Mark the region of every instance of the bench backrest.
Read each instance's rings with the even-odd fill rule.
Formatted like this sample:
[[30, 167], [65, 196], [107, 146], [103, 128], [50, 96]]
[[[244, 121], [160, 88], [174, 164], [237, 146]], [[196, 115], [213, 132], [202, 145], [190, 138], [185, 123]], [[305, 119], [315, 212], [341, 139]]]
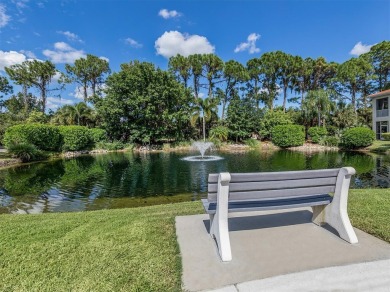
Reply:
[[[231, 178], [229, 186], [229, 201], [242, 200], [265, 199], [271, 199], [308, 196], [318, 194], [324, 194], [333, 193], [335, 189], [337, 177], [340, 169], [326, 169], [322, 170], [291, 171], [277, 172], [241, 173], [231, 173]], [[208, 183], [208, 198], [209, 202], [217, 202], [218, 179], [219, 174], [209, 174]]]

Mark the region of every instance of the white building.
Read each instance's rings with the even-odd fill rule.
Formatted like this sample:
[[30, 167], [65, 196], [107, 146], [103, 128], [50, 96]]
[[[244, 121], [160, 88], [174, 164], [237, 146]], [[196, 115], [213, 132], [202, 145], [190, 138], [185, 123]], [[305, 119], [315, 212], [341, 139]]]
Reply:
[[376, 135], [377, 140], [382, 138], [382, 133], [390, 132], [389, 123], [390, 125], [389, 107], [390, 89], [376, 93], [369, 96], [372, 100], [372, 107], [373, 123], [372, 128]]

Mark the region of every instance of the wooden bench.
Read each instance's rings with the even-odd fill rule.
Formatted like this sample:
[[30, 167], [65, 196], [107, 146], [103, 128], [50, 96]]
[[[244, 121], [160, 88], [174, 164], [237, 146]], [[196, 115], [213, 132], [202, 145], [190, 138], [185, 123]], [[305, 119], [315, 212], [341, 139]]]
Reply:
[[340, 237], [350, 243], [357, 243], [358, 240], [348, 217], [347, 210], [348, 193], [351, 176], [356, 173], [353, 167], [344, 167], [337, 169], [333, 169], [298, 171], [254, 173], [231, 173], [209, 174], [208, 183], [208, 198], [202, 200], [203, 205], [210, 218], [210, 235], [215, 238], [222, 261], [231, 261], [232, 257], [228, 229], [228, 212], [244, 212], [249, 211], [282, 209], [304, 207], [308, 206], [312, 207], [313, 213], [312, 221], [318, 225], [327, 223], [337, 231]]

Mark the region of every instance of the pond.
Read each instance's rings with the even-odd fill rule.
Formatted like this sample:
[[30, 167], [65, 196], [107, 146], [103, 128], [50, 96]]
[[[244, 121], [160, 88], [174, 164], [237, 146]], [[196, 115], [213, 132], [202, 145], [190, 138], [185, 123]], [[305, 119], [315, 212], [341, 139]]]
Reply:
[[204, 162], [198, 161], [186, 161], [182, 158], [195, 153], [181, 152], [138, 153], [112, 153], [93, 156], [84, 156], [72, 159], [63, 159], [26, 165], [0, 170], [0, 213], [27, 213], [60, 212], [92, 210], [141, 206], [193, 200], [198, 200], [206, 195], [208, 174], [225, 171], [236, 172], [245, 172], [295, 170], [330, 168], [345, 166], [353, 166], [358, 172], [353, 178], [351, 188], [386, 188], [390, 186], [390, 157], [348, 152], [334, 152], [304, 153], [284, 150], [282, 151], [269, 151], [225, 152], [213, 153], [222, 156], [222, 160]]

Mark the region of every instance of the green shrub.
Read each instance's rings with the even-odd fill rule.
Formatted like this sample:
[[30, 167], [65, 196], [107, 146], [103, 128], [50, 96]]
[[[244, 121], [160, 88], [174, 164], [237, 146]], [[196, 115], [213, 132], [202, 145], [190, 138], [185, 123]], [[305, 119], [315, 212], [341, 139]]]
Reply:
[[344, 148], [351, 149], [356, 149], [370, 146], [373, 142], [375, 139], [375, 134], [371, 129], [363, 127], [354, 127], [356, 128], [351, 128], [344, 131], [342, 135], [341, 142], [341, 143]]
[[259, 148], [260, 146], [260, 142], [258, 140], [250, 138], [250, 139], [245, 140], [244, 143], [248, 146], [253, 149]]
[[88, 128], [83, 126], [61, 126], [57, 128], [59, 128], [62, 138], [62, 150], [65, 151], [76, 151], [85, 149], [89, 146], [91, 141], [90, 132]]
[[260, 130], [259, 132], [262, 139], [272, 139], [271, 136], [272, 130], [275, 126], [282, 125], [288, 125], [292, 124], [292, 120], [290, 115], [281, 110], [270, 110], [265, 113], [265, 114], [260, 123]]
[[[102, 149], [111, 151], [124, 149], [127, 146], [129, 146], [120, 141], [116, 141], [112, 142], [98, 142], [95, 147], [97, 149]], [[133, 145], [131, 149], [134, 147]], [[129, 144], [132, 145], [134, 144]]]
[[382, 133], [382, 138], [386, 141], [390, 141], [390, 133]]
[[326, 126], [327, 132], [328, 132], [328, 136], [335, 136], [340, 134], [340, 129], [337, 127], [329, 125], [330, 126]]
[[305, 140], [305, 136], [304, 129], [302, 126], [296, 125], [279, 125], [272, 128], [272, 142], [277, 146], [281, 147], [285, 147], [300, 146], [304, 144]]
[[103, 142], [107, 140], [107, 138], [106, 131], [102, 129], [96, 128], [93, 128], [89, 129], [91, 139], [94, 143]]
[[22, 162], [26, 162], [34, 160], [41, 158], [45, 157], [44, 156], [41, 151], [38, 150], [34, 145], [27, 143], [22, 143], [18, 144], [15, 144], [9, 145], [8, 152], [14, 157], [19, 158]]
[[21, 144], [31, 144], [37, 147], [38, 149], [51, 151], [59, 149], [61, 144], [61, 136], [58, 128], [54, 126], [45, 124], [20, 124], [8, 128], [5, 133], [3, 141], [5, 146], [8, 148], [12, 145]]
[[310, 136], [313, 143], [319, 143], [321, 139], [321, 138], [325, 137], [328, 133], [327, 129], [324, 127], [310, 127], [308, 131], [309, 136]]
[[323, 146], [334, 147], [339, 145], [340, 141], [338, 137], [334, 136], [325, 136], [320, 139], [319, 144]]
[[213, 139], [217, 139], [221, 141], [226, 141], [228, 137], [229, 133], [229, 129], [227, 127], [223, 126], [216, 126], [210, 130], [210, 138]]

